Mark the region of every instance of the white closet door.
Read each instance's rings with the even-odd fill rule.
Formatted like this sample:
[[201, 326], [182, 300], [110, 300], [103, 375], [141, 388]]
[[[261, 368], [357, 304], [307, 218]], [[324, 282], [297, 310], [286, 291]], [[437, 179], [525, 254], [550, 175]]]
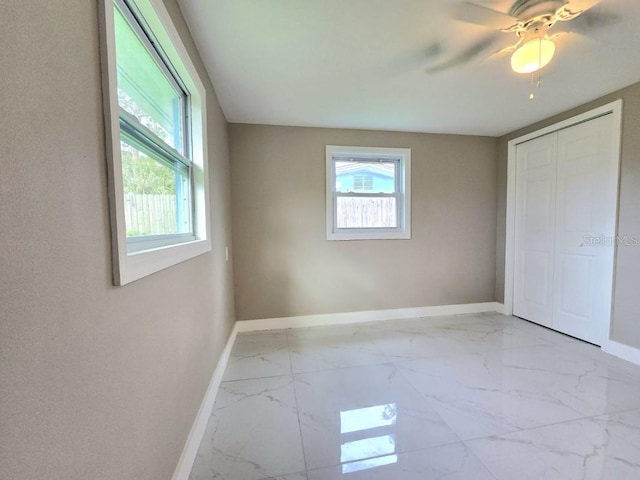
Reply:
[[611, 309], [612, 283], [616, 226], [617, 179], [617, 166], [618, 160], [615, 156], [613, 115], [607, 115], [558, 132], [557, 183], [554, 270], [554, 309], [553, 328], [557, 330], [593, 343], [601, 345], [607, 334], [606, 329]]
[[552, 327], [553, 294], [553, 269], [555, 229], [557, 134], [554, 133], [517, 145], [516, 193], [515, 252], [515, 274], [513, 314], [546, 326]]

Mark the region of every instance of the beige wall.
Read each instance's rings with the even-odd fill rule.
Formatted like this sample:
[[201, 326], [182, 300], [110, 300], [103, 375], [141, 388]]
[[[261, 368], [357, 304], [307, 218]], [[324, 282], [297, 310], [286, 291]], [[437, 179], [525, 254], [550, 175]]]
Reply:
[[[238, 319], [253, 319], [285, 316], [493, 301], [495, 281], [496, 172], [497, 142], [495, 138], [445, 135], [230, 124], [231, 179], [236, 307]], [[325, 148], [326, 144], [389, 147], [408, 147], [412, 149], [412, 240], [327, 241], [325, 222]]]
[[[501, 302], [504, 297], [504, 266], [507, 166], [507, 141], [618, 99], [623, 99], [623, 119], [621, 173], [619, 208], [619, 235], [640, 235], [640, 217], [638, 213], [640, 204], [640, 82], [576, 108], [499, 138], [498, 189], [498, 220], [496, 266], [496, 299]], [[612, 339], [640, 349], [640, 297], [637, 292], [640, 281], [640, 246], [620, 246], [617, 251], [612, 332]]]
[[[232, 272], [224, 260], [224, 246], [230, 242], [227, 125], [208, 82], [208, 107], [211, 172], [213, 251], [123, 287], [112, 286], [98, 42], [97, 2], [66, 0], [30, 2], [7, 0], [0, 2], [0, 201], [0, 479], [161, 480], [171, 477], [233, 320]], [[174, 0], [166, 1], [190, 52], [196, 52]], [[204, 79], [205, 72], [199, 59], [194, 59]]]

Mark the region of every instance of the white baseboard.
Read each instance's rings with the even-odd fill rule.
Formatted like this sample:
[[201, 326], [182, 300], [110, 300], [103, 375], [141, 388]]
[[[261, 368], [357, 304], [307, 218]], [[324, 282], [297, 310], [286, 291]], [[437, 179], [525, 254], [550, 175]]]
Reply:
[[481, 303], [422, 307], [407, 308], [328, 314], [321, 314], [237, 321], [236, 324], [238, 332], [246, 332], [279, 329], [348, 324], [376, 321], [406, 319], [433, 316], [439, 316], [493, 312], [497, 312], [501, 304], [494, 302]]
[[233, 327], [213, 374], [200, 407], [173, 475], [171, 480], [188, 480], [201, 442], [214, 405], [217, 393], [225, 371], [238, 331], [236, 322]]
[[623, 344], [612, 340], [609, 340], [601, 347], [604, 352], [615, 356], [638, 365], [640, 365], [640, 349]]

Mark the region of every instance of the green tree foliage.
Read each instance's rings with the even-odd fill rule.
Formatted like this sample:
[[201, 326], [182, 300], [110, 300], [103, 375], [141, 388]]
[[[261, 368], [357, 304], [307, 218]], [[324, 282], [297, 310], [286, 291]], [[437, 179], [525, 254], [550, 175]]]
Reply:
[[[175, 178], [176, 172], [171, 168], [147, 155], [136, 148], [121, 141], [122, 162], [124, 189], [125, 193], [144, 194], [167, 194], [174, 195], [176, 191], [175, 186]], [[118, 95], [119, 103], [126, 111], [131, 112], [138, 118], [142, 119], [141, 123], [159, 137], [165, 141], [170, 134], [145, 113], [125, 91], [118, 89]]]
[[175, 172], [170, 168], [153, 159], [131, 146], [123, 143], [122, 148], [123, 185], [125, 193], [162, 195], [166, 194], [173, 195], [176, 193], [175, 186]]

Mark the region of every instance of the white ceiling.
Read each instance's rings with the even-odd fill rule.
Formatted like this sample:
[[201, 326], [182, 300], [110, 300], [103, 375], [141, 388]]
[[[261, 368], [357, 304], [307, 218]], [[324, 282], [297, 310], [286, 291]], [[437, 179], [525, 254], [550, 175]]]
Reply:
[[[573, 33], [558, 38], [556, 56], [542, 74], [542, 84], [533, 100], [529, 99], [529, 77], [511, 72], [509, 57], [483, 59], [437, 74], [429, 75], [424, 72], [434, 59], [428, 55], [440, 44], [441, 61], [454, 56], [493, 30], [451, 19], [451, 0], [178, 0], [210, 75], [228, 122], [487, 135], [498, 136], [563, 111], [640, 80], [640, 0], [605, 0], [592, 10], [597, 13], [614, 12], [618, 17], [615, 25], [593, 29], [589, 36]], [[480, 3], [507, 12], [511, 2], [500, 0], [476, 0]], [[516, 34], [503, 33], [506, 46]]]

